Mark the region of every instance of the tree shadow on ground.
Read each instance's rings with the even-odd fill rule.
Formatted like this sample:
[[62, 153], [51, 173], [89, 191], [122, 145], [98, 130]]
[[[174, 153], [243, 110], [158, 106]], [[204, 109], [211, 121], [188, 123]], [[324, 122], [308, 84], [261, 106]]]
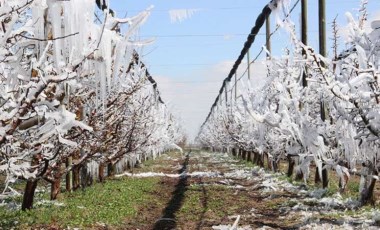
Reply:
[[197, 228], [195, 229], [200, 230], [202, 228], [204, 220], [208, 205], [208, 196], [207, 191], [204, 184], [203, 183], [202, 179], [200, 179], [200, 183], [202, 186], [202, 206], [203, 210], [199, 218], [197, 226]]
[[185, 197], [185, 192], [187, 191], [188, 181], [188, 177], [186, 174], [187, 169], [189, 162], [189, 158], [191, 151], [186, 155], [186, 157], [184, 163], [182, 164], [182, 168], [177, 172], [181, 175], [178, 182], [175, 187], [175, 190], [173, 191], [171, 200], [168, 202], [166, 207], [163, 212], [163, 216], [156, 222], [153, 228], [155, 230], [166, 230], [175, 229], [177, 224], [176, 221], [176, 213], [178, 212], [182, 205]]

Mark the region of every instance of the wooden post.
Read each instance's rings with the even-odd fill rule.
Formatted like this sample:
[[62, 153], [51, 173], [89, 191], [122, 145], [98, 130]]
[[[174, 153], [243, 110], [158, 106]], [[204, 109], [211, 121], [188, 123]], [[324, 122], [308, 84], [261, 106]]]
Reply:
[[301, 40], [303, 44], [307, 45], [308, 41], [307, 31], [308, 27], [307, 24], [308, 22], [307, 17], [308, 13], [307, 8], [307, 0], [301, 0]]
[[[326, 6], [325, 4], [325, 0], [319, 0], [319, 50], [320, 54], [325, 58], [327, 54], [326, 49], [326, 17], [325, 10]], [[328, 173], [327, 169], [322, 169], [322, 180], [322, 187], [324, 188], [328, 187]], [[320, 101], [321, 105], [321, 109], [320, 113], [322, 121], [326, 121], [326, 109], [327, 109], [324, 103], [323, 99], [322, 97]], [[320, 63], [324, 66], [324, 62]], [[316, 178], [316, 182], [318, 182], [317, 177]], [[323, 162], [322, 166], [323, 168], [324, 164]], [[316, 171], [318, 170], [317, 168]], [[316, 174], [318, 173], [317, 171]]]
[[320, 54], [324, 57], [326, 57], [326, 19], [325, 10], [326, 6], [325, 4], [325, 0], [319, 0], [319, 48]]
[[[307, 14], [307, 0], [302, 0], [301, 3], [301, 40], [303, 44], [307, 45], [308, 41], [307, 30]], [[304, 72], [303, 71], [302, 81], [303, 87], [307, 87], [307, 75], [306, 68]], [[302, 49], [302, 53], [305, 57], [306, 55], [306, 51]]]
[[[271, 31], [270, 22], [270, 15], [267, 15], [266, 18], [266, 47], [269, 52], [270, 53], [271, 53], [271, 46], [270, 35]], [[268, 54], [267, 52], [267, 59], [270, 59], [270, 54]]]

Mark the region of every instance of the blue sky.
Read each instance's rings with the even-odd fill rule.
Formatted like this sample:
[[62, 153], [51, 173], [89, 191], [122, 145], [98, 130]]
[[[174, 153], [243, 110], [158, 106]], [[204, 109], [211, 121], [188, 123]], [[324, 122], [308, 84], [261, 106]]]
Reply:
[[[175, 0], [142, 0], [136, 1], [110, 0], [111, 6], [117, 13], [119, 17], [127, 15], [132, 16], [151, 5], [155, 5], [151, 15], [138, 34], [142, 38], [156, 38], [155, 44], [143, 48], [144, 61], [152, 74], [158, 82], [163, 98], [176, 115], [181, 117], [183, 124], [190, 136], [194, 137], [207, 114], [211, 105], [214, 100], [223, 81], [242, 48], [247, 36], [257, 17], [268, 0]], [[360, 5], [360, 0], [327, 0], [326, 18], [327, 24], [327, 36], [331, 37], [330, 23], [338, 15], [338, 24], [342, 27], [346, 25], [345, 12], [349, 11], [355, 16], [359, 15], [357, 9]], [[308, 6], [309, 32], [309, 44], [318, 50], [318, 0], [309, 0]], [[289, 42], [289, 38], [284, 31], [279, 30], [272, 39], [272, 51], [275, 56], [280, 56]], [[175, 9], [199, 9], [191, 17], [179, 23], [174, 23], [170, 21], [169, 11]], [[380, 18], [380, 0], [369, 0], [368, 10], [370, 14], [369, 18]], [[265, 73], [259, 61], [254, 67], [252, 84], [256, 84]], [[260, 50], [265, 41], [265, 36], [259, 35], [251, 49], [251, 56], [255, 56]], [[299, 30], [299, 21], [300, 3], [292, 15], [292, 19]], [[275, 18], [272, 17], [272, 30], [275, 26]], [[292, 0], [290, 4], [294, 4], [297, 0]], [[345, 47], [342, 41], [341, 47]]]

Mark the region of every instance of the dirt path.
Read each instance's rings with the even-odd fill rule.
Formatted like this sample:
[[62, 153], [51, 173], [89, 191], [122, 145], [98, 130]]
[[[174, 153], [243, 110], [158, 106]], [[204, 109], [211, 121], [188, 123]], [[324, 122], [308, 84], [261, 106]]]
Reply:
[[380, 219], [380, 214], [370, 208], [357, 210], [355, 201], [348, 199], [344, 199], [338, 195], [331, 197], [325, 197], [327, 191], [320, 189], [312, 190], [301, 184], [296, 185], [289, 183], [284, 175], [278, 174], [274, 175], [247, 163], [233, 158], [225, 154], [194, 151], [190, 151], [183, 155], [177, 154], [164, 155], [157, 160], [148, 162], [128, 176], [140, 177], [159, 176], [161, 180], [151, 199], [144, 208], [140, 208], [138, 217], [127, 221], [126, 228], [134, 229], [230, 229], [234, 223], [240, 229], [364, 229], [378, 229], [376, 220]]

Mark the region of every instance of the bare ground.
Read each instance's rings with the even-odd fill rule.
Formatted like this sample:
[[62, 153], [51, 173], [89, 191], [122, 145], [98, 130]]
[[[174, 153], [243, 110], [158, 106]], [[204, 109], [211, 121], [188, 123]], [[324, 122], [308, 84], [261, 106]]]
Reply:
[[[143, 172], [163, 172], [170, 175], [181, 174], [179, 178], [163, 177], [152, 195], [152, 199], [142, 207], [139, 208], [139, 214], [137, 218], [127, 219], [122, 229], [222, 229], [226, 229], [233, 224], [238, 216], [241, 216], [238, 225], [240, 229], [324, 229], [354, 229], [371, 228], [376, 229], [376, 222], [372, 220], [372, 214], [357, 210], [354, 201], [346, 201], [340, 197], [334, 198], [325, 197], [327, 191], [313, 190], [302, 184], [295, 185], [287, 182], [285, 177], [279, 174], [275, 175], [264, 172], [253, 166], [220, 153], [191, 152], [184, 155], [177, 154], [171, 155], [165, 155], [146, 166], [135, 170], [136, 175]], [[198, 176], [197, 172], [204, 172]]]
[[[158, 177], [151, 190], [141, 191], [147, 199], [143, 199], [136, 202], [132, 209], [139, 211], [137, 215], [130, 215], [116, 226], [96, 223], [86, 225], [88, 229], [126, 229], [155, 230], [176, 229], [180, 230], [203, 229], [210, 229], [229, 230], [239, 217], [236, 230], [261, 229], [379, 229], [380, 211], [374, 206], [358, 207], [354, 195], [355, 187], [348, 193], [340, 195], [334, 189], [324, 190], [297, 182], [290, 183], [288, 178], [281, 173], [273, 174], [251, 164], [222, 153], [214, 153], [199, 151], [189, 151], [183, 154], [173, 152], [145, 162], [124, 176], [133, 177]], [[65, 229], [53, 222], [40, 225], [31, 225], [29, 229]], [[331, 184], [336, 183], [336, 178], [331, 174]], [[358, 178], [353, 178], [354, 184], [358, 183]], [[376, 196], [380, 194], [377, 187]]]

